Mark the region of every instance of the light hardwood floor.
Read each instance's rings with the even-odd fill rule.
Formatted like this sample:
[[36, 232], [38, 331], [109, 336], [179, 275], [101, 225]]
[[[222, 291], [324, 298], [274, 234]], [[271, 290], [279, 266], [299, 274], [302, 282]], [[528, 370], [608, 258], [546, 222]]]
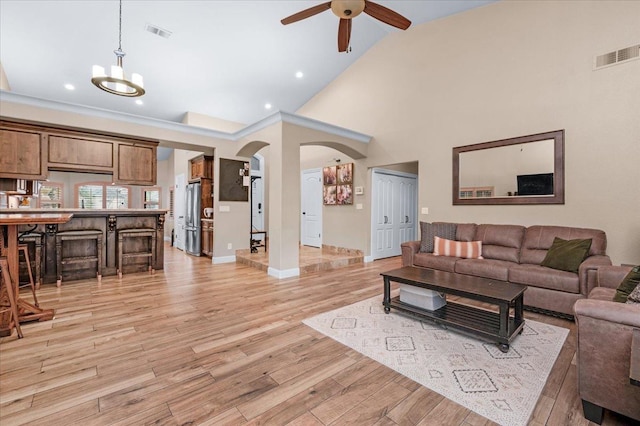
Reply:
[[[280, 281], [247, 266], [232, 264], [211, 265], [210, 259], [189, 257], [167, 245], [165, 253], [165, 269], [154, 274], [128, 274], [121, 280], [105, 276], [100, 284], [93, 280], [64, 283], [61, 289], [46, 284], [39, 292], [40, 305], [57, 311], [54, 321], [24, 324], [25, 339], [18, 340], [15, 335], [0, 339], [0, 425], [5, 426], [23, 424], [69, 425], [218, 424], [367, 425], [489, 425], [490, 421], [303, 325], [302, 319], [382, 293], [380, 272], [401, 266], [398, 257]], [[575, 326], [569, 321], [527, 312], [525, 317], [569, 328], [570, 334], [553, 369], [532, 418], [531, 425], [589, 425], [583, 417], [576, 388], [575, 347]], [[629, 420], [606, 411], [604, 425], [628, 425]]]

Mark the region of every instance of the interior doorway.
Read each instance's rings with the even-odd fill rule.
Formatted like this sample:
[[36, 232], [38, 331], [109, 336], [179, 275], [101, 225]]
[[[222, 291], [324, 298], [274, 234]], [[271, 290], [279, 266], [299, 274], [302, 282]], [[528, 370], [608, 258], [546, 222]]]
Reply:
[[310, 169], [302, 171], [301, 186], [301, 244], [307, 246], [316, 247], [320, 248], [322, 245], [322, 210], [323, 206], [322, 201], [322, 169], [318, 168], [316, 169]]
[[[264, 157], [257, 154], [251, 158], [251, 213], [252, 214], [251, 221], [252, 231], [265, 231], [265, 213], [264, 178]], [[251, 238], [263, 240], [264, 235], [258, 234]]]
[[185, 229], [186, 194], [186, 178], [184, 174], [175, 175], [174, 204], [174, 244], [176, 248], [184, 251], [185, 245], [185, 238], [186, 234]]
[[417, 240], [417, 203], [418, 195], [417, 180], [418, 176], [414, 174], [384, 169], [373, 169], [372, 178], [371, 256], [374, 260], [389, 257], [402, 255], [400, 246], [403, 242]]

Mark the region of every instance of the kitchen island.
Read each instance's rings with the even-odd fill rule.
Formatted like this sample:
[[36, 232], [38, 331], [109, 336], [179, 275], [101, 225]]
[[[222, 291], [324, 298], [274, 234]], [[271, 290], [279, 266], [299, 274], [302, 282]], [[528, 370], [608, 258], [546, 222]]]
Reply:
[[[164, 221], [167, 210], [143, 209], [115, 209], [103, 210], [81, 209], [41, 209], [19, 208], [17, 209], [1, 209], [1, 213], [37, 214], [48, 213], [54, 214], [69, 213], [73, 215], [72, 219], [62, 224], [23, 224], [18, 228], [19, 236], [28, 235], [38, 240], [29, 247], [30, 253], [40, 250], [41, 268], [41, 281], [45, 283], [57, 283], [57, 258], [59, 250], [64, 249], [64, 256], [74, 256], [86, 254], [98, 255], [94, 242], [80, 241], [65, 241], [64, 246], [56, 246], [56, 234], [67, 231], [85, 231], [89, 230], [100, 231], [102, 235], [102, 249], [99, 253], [101, 260], [101, 276], [117, 276], [118, 232], [122, 230], [149, 229], [156, 231], [156, 238], [127, 238], [123, 244], [123, 252], [136, 252], [151, 251], [151, 241], [155, 240], [155, 255], [153, 261], [153, 270], [162, 270], [164, 254]], [[96, 267], [88, 264], [64, 266], [62, 282], [96, 277]], [[144, 258], [134, 258], [123, 265], [123, 274], [148, 270], [148, 260]], [[32, 256], [32, 263], [37, 256]]]

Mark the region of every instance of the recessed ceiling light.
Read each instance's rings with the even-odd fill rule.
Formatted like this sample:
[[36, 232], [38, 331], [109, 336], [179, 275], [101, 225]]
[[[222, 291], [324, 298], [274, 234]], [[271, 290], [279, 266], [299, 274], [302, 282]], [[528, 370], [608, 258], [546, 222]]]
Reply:
[[138, 99], [134, 102], [138, 105], [143, 105], [143, 101], [140, 99]]
[[272, 107], [273, 106], [269, 103], [266, 103], [264, 107], [266, 108], [264, 109], [271, 109]]
[[70, 91], [75, 90], [75, 87], [71, 84], [68, 83], [64, 85], [65, 89], [70, 90]]
[[297, 77], [295, 78], [301, 79], [304, 75], [305, 74], [301, 71], [297, 71], [299, 72], [296, 72], [295, 76]]

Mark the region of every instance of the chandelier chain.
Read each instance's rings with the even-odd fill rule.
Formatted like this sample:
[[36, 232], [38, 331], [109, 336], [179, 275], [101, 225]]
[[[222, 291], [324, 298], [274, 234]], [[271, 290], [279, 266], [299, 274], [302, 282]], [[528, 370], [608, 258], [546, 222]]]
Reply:
[[122, 24], [122, 0], [120, 0], [119, 9], [119, 46], [118, 50], [121, 51], [121, 42]]

